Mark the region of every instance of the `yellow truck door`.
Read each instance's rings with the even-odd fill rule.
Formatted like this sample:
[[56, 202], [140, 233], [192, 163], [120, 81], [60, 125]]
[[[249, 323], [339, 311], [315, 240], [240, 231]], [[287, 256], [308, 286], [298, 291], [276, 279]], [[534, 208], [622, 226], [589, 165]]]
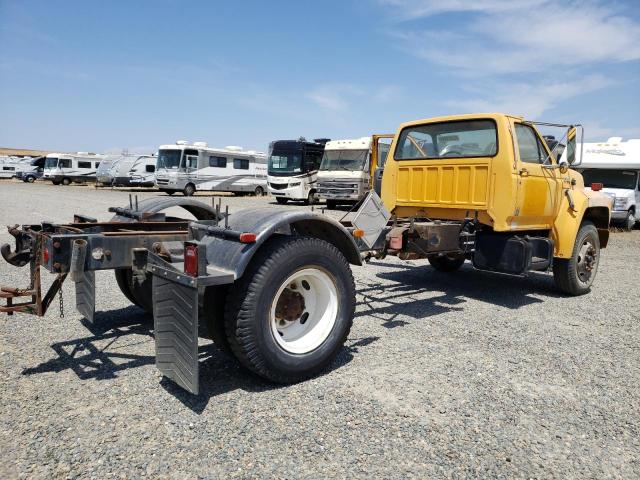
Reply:
[[516, 159], [513, 173], [516, 177], [518, 187], [517, 191], [516, 208], [511, 223], [512, 230], [547, 229], [551, 228], [558, 209], [561, 198], [561, 180], [558, 175], [558, 169], [544, 168], [553, 164], [557, 161], [552, 156], [535, 128], [528, 124], [514, 121], [513, 125]]

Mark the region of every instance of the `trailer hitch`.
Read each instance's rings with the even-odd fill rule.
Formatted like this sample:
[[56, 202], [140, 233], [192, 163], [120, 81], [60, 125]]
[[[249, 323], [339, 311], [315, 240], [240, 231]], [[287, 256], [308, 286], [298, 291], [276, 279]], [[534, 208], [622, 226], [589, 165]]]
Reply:
[[15, 238], [16, 244], [16, 251], [11, 253], [11, 248], [9, 244], [3, 244], [0, 248], [0, 253], [5, 260], [12, 265], [19, 267], [23, 267], [31, 261], [33, 254], [30, 243], [30, 237], [26, 236], [18, 227], [18, 225], [14, 225], [13, 227], [7, 226], [9, 234]]

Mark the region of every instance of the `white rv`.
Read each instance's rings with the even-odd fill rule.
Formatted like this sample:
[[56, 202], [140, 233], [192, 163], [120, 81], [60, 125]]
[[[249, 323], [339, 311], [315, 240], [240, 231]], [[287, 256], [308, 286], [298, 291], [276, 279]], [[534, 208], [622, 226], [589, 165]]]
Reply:
[[104, 155], [82, 152], [75, 153], [77, 154], [53, 153], [46, 155], [43, 175], [42, 179], [51, 181], [55, 185], [68, 185], [73, 182], [91, 182], [96, 180], [96, 171], [101, 161], [105, 159]]
[[[355, 204], [365, 197], [371, 188], [371, 161], [371, 149], [373, 138], [369, 136], [356, 139], [330, 141], [326, 143], [322, 160], [318, 173], [318, 197], [327, 201], [327, 207], [332, 209], [339, 204]], [[389, 145], [380, 143], [380, 155], [386, 157]]]
[[317, 175], [324, 149], [324, 145], [330, 139], [316, 139], [312, 142], [307, 141], [303, 136], [296, 140], [277, 140], [270, 143], [269, 148], [268, 180], [269, 184], [269, 191], [276, 199], [277, 203], [284, 204], [290, 200], [303, 201], [309, 204], [314, 203], [317, 197]]
[[576, 167], [583, 175], [585, 186], [589, 187], [593, 184], [602, 184], [602, 192], [609, 196], [613, 199], [612, 222], [620, 225], [630, 230], [640, 219], [640, 139], [631, 139], [623, 142], [621, 137], [613, 137], [602, 143], [584, 143], [582, 147], [582, 162]]
[[131, 166], [127, 174], [129, 186], [152, 187], [155, 185], [155, 175], [157, 159], [156, 155], [144, 155], [138, 157]]
[[264, 153], [252, 151], [244, 151], [241, 147], [209, 148], [205, 142], [197, 142], [190, 144], [185, 141], [179, 141], [174, 145], [163, 145], [159, 147], [156, 164], [155, 183], [159, 189], [171, 195], [176, 192], [181, 192], [186, 196], [192, 195], [197, 191], [220, 191], [238, 193], [253, 193], [257, 195], [263, 195], [267, 189], [267, 178], [266, 157]]
[[152, 155], [119, 155], [111, 158], [104, 158], [96, 172], [97, 183], [106, 186], [154, 186], [156, 157]]

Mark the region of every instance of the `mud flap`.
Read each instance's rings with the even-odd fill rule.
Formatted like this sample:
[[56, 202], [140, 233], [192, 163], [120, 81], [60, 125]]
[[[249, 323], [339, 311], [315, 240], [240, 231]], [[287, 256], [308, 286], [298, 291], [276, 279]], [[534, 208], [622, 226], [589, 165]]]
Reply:
[[76, 295], [76, 308], [80, 314], [84, 316], [89, 322], [93, 323], [95, 312], [95, 271], [85, 271], [74, 275], [74, 279]]
[[198, 289], [187, 286], [157, 275], [153, 275], [153, 306], [156, 353], [156, 366], [161, 373], [192, 394], [199, 394], [198, 334]]

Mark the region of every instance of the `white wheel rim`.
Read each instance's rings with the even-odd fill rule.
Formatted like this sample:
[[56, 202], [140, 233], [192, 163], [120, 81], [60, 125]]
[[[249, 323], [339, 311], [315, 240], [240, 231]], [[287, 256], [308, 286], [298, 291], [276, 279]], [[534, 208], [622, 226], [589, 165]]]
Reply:
[[[294, 273], [280, 286], [273, 300], [270, 311], [270, 325], [273, 336], [279, 346], [285, 351], [295, 354], [306, 354], [316, 349], [324, 342], [331, 332], [336, 322], [338, 310], [338, 295], [335, 283], [327, 272], [319, 268], [305, 268]], [[283, 305], [291, 305], [286, 301], [287, 297], [294, 299], [294, 308], [290, 309], [286, 319], [282, 316]], [[298, 301], [302, 299], [303, 307]]]

